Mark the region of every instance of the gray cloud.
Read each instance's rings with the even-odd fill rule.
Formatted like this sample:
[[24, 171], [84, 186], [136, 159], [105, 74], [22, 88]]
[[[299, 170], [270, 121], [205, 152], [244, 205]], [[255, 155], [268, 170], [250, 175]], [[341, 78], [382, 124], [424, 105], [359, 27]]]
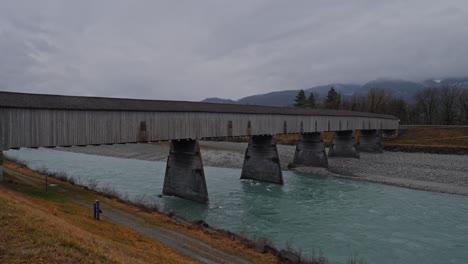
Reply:
[[55, 0], [33, 1], [0, 1], [0, 89], [12, 91], [164, 99], [199, 100], [211, 96], [237, 98], [252, 94], [287, 89], [299, 89], [332, 82], [347, 82], [360, 83], [380, 77], [419, 80], [432, 77], [465, 76], [468, 68], [468, 3], [464, 1], [437, 1], [433, 0], [407, 1], [225, 1], [212, 0], [202, 1], [67, 1]]

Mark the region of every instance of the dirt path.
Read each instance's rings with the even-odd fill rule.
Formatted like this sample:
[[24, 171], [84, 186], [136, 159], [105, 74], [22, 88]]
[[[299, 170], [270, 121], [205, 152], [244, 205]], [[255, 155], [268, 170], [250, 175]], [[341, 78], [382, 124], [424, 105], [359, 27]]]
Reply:
[[5, 167], [4, 166], [3, 171], [8, 173], [16, 178], [22, 182], [33, 186], [37, 188], [45, 188], [45, 181], [40, 181], [36, 179], [30, 177], [19, 173], [15, 171]]
[[[241, 264], [254, 263], [246, 259], [236, 256], [214, 247], [208, 244], [179, 232], [161, 227], [149, 222], [142, 218], [101, 202], [101, 207], [103, 211], [102, 220], [125, 226], [135, 231], [151, 238], [157, 240], [175, 250], [201, 263], [211, 264], [222, 263], [237, 263]], [[44, 181], [21, 174], [8, 168], [4, 168], [4, 170], [22, 182], [38, 188], [44, 188]], [[72, 200], [72, 201], [92, 211], [92, 205], [82, 200]], [[60, 188], [60, 185], [55, 185], [49, 188]]]
[[[225, 252], [203, 242], [178, 232], [153, 225], [147, 222], [143, 219], [111, 206], [101, 203], [101, 207], [103, 211], [103, 219], [118, 224], [126, 226], [136, 231], [159, 241], [180, 252], [185, 255], [202, 263], [253, 263], [249, 261]], [[92, 210], [92, 206], [82, 201], [74, 201], [83, 206], [91, 210]]]

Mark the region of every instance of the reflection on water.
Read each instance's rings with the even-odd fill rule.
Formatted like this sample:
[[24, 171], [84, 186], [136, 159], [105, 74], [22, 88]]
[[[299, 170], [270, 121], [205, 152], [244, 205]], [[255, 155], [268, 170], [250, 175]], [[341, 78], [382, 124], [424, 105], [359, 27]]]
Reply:
[[252, 237], [268, 236], [278, 247], [284, 247], [289, 241], [295, 249], [301, 249], [305, 255], [321, 252], [335, 263], [345, 263], [348, 257], [356, 255], [363, 257], [370, 263], [468, 263], [468, 198], [413, 190], [377, 184], [332, 178], [306, 176], [284, 171], [285, 185], [278, 185], [239, 179], [241, 170], [206, 167], [205, 171], [210, 199], [208, 206], [172, 197], [157, 197], [161, 194], [164, 177], [165, 163], [104, 157], [40, 149], [36, 150], [25, 149], [18, 151], [7, 151], [8, 155], [27, 161], [33, 169], [46, 165], [50, 170], [63, 171], [85, 183], [94, 178], [101, 185], [110, 184], [120, 191], [133, 196], [139, 194], [146, 194], [161, 200], [166, 211], [174, 210], [192, 220], [202, 219], [211, 225], [237, 232], [245, 232]]

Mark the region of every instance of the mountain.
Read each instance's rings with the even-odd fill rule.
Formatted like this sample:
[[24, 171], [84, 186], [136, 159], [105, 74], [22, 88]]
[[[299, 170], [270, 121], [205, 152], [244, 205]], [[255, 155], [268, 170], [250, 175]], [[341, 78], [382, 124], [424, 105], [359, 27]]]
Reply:
[[[295, 98], [299, 90], [286, 90], [284, 91], [270, 92], [270, 93], [254, 95], [245, 97], [235, 101], [227, 99], [213, 98], [208, 98], [202, 101], [204, 102], [223, 103], [228, 103], [253, 105], [276, 106], [293, 106]], [[327, 94], [329, 90], [332, 86], [339, 92], [343, 95], [351, 95], [358, 91], [361, 87], [360, 85], [350, 84], [331, 84], [325, 85], [305, 89], [306, 96], [309, 96], [311, 92], [317, 93], [322, 98]]]
[[211, 98], [207, 98], [202, 101], [202, 102], [215, 103], [234, 104], [238, 104], [238, 102], [230, 99], [225, 99], [214, 97]]
[[[437, 87], [450, 86], [468, 88], [468, 78], [449, 78], [436, 80], [432, 79], [426, 80], [422, 82], [416, 82], [394, 79], [385, 79], [381, 78], [367, 82], [363, 85], [349, 84], [343, 84], [339, 83], [317, 86], [310, 88], [304, 90], [307, 96], [313, 92], [319, 95], [320, 98], [324, 98], [332, 85], [342, 96], [346, 97], [358, 94], [366, 94], [369, 89], [374, 87], [389, 89], [392, 93], [393, 97], [397, 98], [401, 98], [409, 102], [414, 101], [414, 96], [417, 92], [426, 87]], [[202, 101], [204, 102], [257, 105], [272, 106], [293, 106], [295, 98], [299, 90], [284, 90], [263, 94], [259, 94], [245, 97], [236, 101], [228, 99], [216, 98], [208, 98]]]
[[294, 104], [294, 100], [299, 90], [287, 90], [285, 91], [273, 92], [269, 93], [250, 96], [239, 99], [237, 102], [241, 104], [259, 105], [272, 106], [291, 106]]
[[368, 90], [375, 87], [389, 89], [392, 93], [393, 97], [397, 98], [401, 98], [407, 101], [412, 101], [414, 96], [417, 92], [425, 87], [425, 85], [421, 83], [412, 82], [408, 81], [392, 79], [378, 79], [369, 82], [363, 85], [360, 92], [363, 93], [367, 93]]
[[345, 96], [350, 96], [358, 92], [362, 87], [361, 85], [351, 84], [341, 84], [337, 83], [339, 84], [331, 84], [313, 87], [305, 90], [306, 94], [310, 94], [312, 92], [316, 93], [323, 97], [323, 96], [328, 95], [327, 94], [331, 87], [334, 87], [335, 90]]

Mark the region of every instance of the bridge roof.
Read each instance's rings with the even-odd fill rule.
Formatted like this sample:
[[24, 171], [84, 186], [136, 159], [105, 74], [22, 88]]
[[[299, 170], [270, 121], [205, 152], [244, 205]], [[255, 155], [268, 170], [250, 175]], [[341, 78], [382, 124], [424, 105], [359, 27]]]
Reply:
[[115, 98], [94, 97], [34, 94], [7, 92], [0, 91], [0, 108], [17, 108], [40, 109], [82, 110], [121, 111], [169, 112], [201, 112], [224, 113], [259, 114], [305, 115], [308, 116], [342, 116], [365, 117], [389, 119], [397, 120], [395, 116], [360, 112], [337, 110], [316, 109], [304, 108], [282, 107], [247, 105], [196, 102], [184, 101], [151, 100], [139, 99]]

